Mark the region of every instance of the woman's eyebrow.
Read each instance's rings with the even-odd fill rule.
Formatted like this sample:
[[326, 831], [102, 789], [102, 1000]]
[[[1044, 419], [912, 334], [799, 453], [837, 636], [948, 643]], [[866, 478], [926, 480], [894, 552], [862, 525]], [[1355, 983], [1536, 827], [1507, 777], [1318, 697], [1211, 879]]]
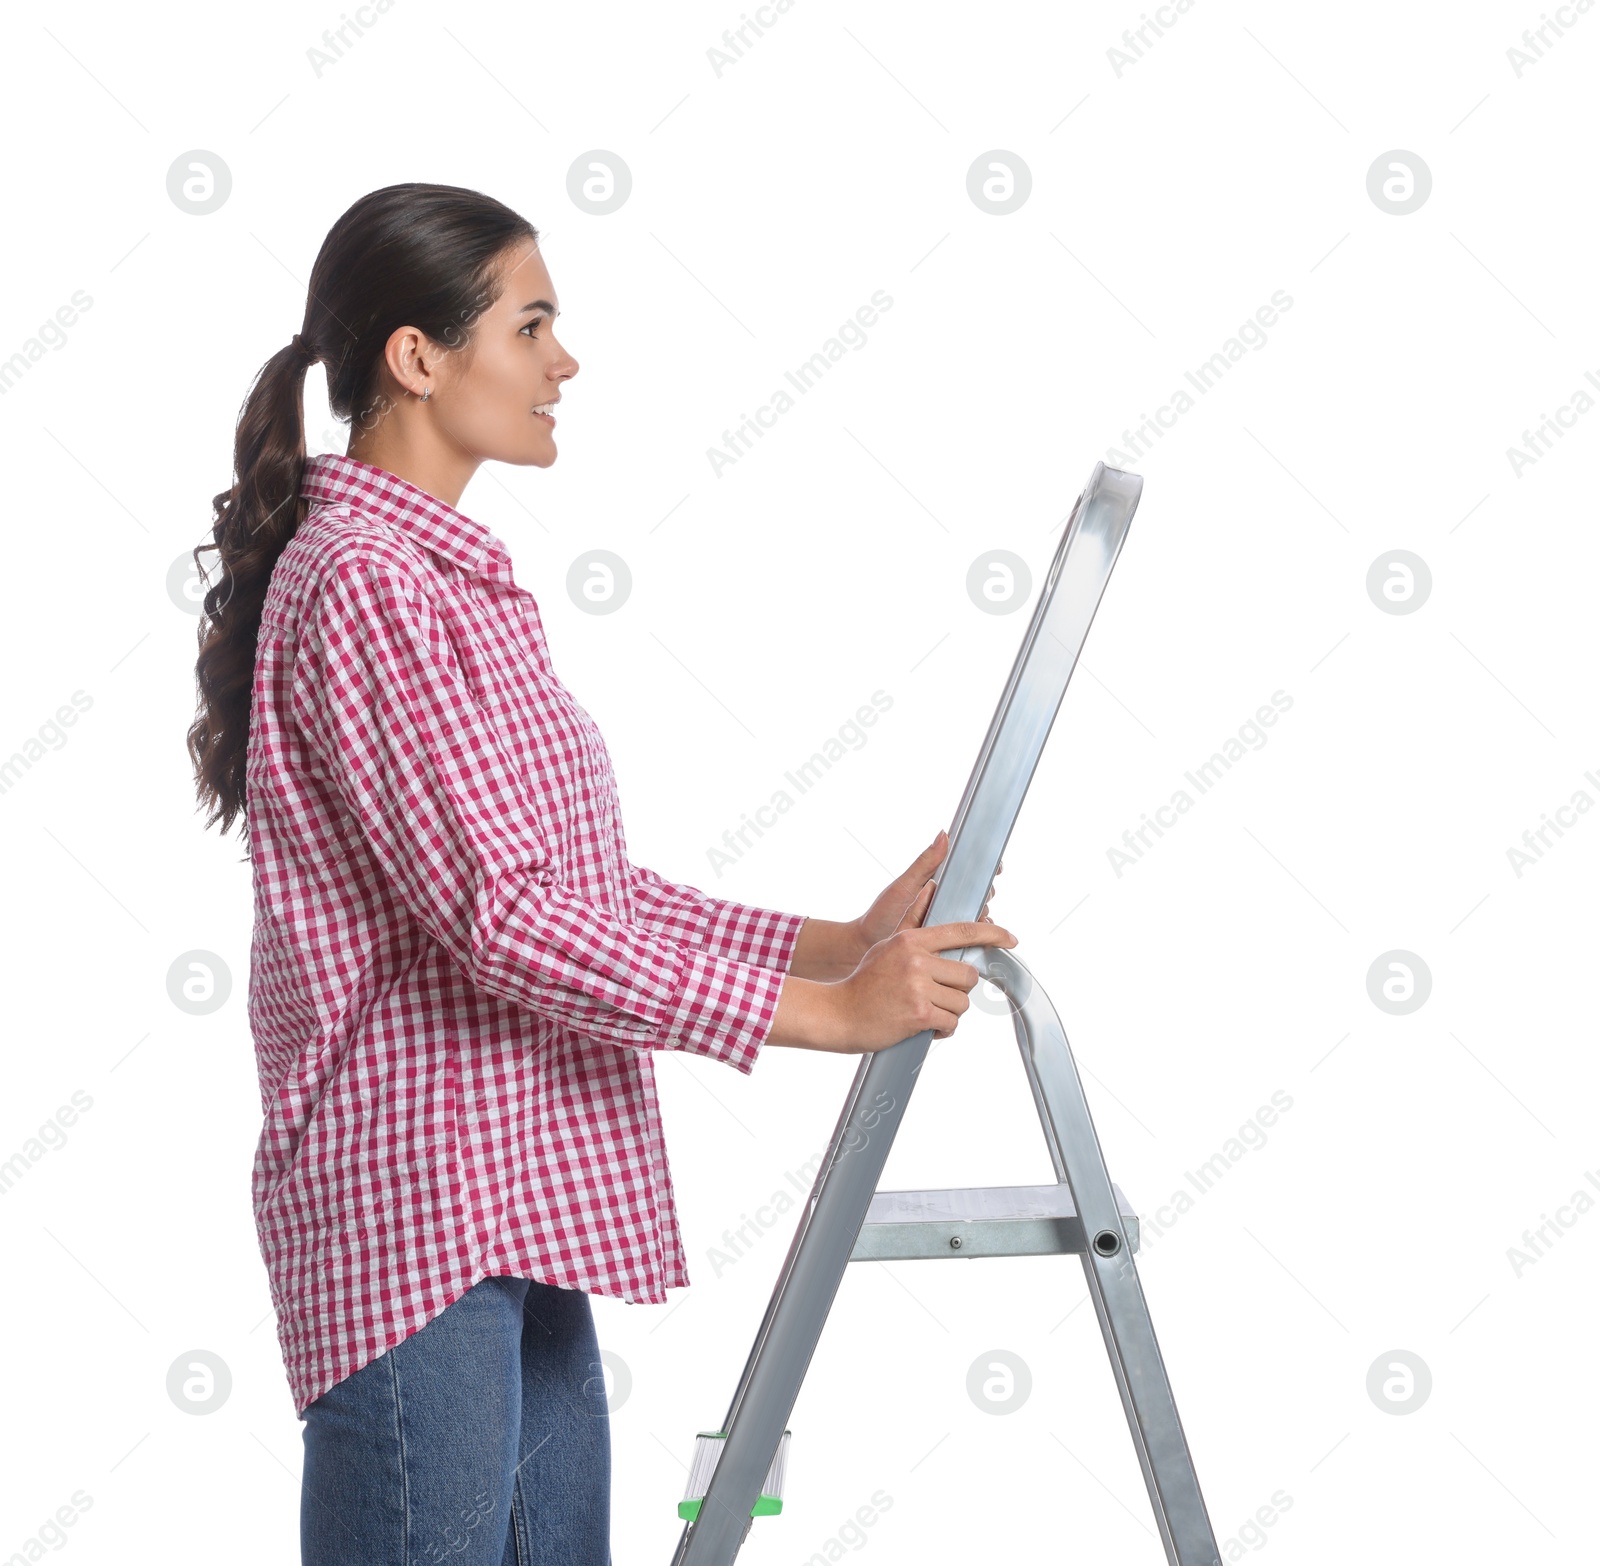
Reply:
[[518, 314], [527, 313], [541, 309], [552, 314], [560, 313], [548, 300], [540, 299], [524, 305], [519, 309]]

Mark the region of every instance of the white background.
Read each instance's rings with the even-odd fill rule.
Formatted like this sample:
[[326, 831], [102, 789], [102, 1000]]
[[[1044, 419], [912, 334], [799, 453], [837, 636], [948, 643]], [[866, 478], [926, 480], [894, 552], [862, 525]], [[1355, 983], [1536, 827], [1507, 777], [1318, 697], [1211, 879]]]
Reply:
[[[7, 21], [9, 192], [0, 360], [82, 289], [93, 303], [0, 399], [9, 506], [0, 756], [22, 753], [0, 797], [11, 1018], [0, 1097], [0, 1159], [23, 1159], [0, 1201], [4, 1357], [0, 1560], [289, 1562], [297, 1557], [299, 1443], [247, 1194], [260, 1105], [245, 1004], [252, 899], [240, 842], [203, 830], [187, 760], [197, 605], [168, 575], [208, 533], [245, 390], [301, 321], [306, 275], [329, 225], [363, 192], [413, 178], [485, 189], [538, 225], [580, 373], [567, 389], [552, 469], [485, 468], [461, 505], [503, 537], [543, 612], [558, 670], [608, 736], [636, 860], [729, 897], [834, 919], [856, 916], [951, 817], [1027, 617], [980, 612], [965, 587], [973, 563], [1004, 549], [1040, 572], [1095, 461], [1141, 470], [1145, 495], [1009, 847], [993, 911], [1064, 1015], [1112, 1174], [1147, 1221], [1280, 1089], [1293, 1106], [1140, 1256], [1140, 1271], [1224, 1559], [1575, 1562], [1590, 1558], [1598, 1215], [1566, 1206], [1596, 1170], [1592, 899], [1600, 826], [1587, 811], [1519, 877], [1506, 853], [1600, 771], [1592, 681], [1596, 413], [1572, 405], [1595, 371], [1593, 109], [1600, 17], [1570, 9], [1520, 76], [1509, 57], [1536, 5], [1289, 8], [1198, 0], [1119, 71], [1109, 56], [1139, 4], [848, 7], [798, 0], [719, 73], [709, 57], [739, 6], [540, 8], [398, 0], [318, 74], [309, 58], [337, 5], [80, 7]], [[741, 1562], [1163, 1559], [1077, 1259], [852, 1266], [797, 1404], [784, 1512], [755, 1522]], [[857, 1060], [771, 1049], [749, 1077], [673, 1055], [658, 1068], [693, 1286], [655, 1307], [595, 1299], [601, 1345], [632, 1381], [613, 1417], [616, 1566], [667, 1561], [694, 1432], [722, 1418], [792, 1233], [793, 1211], [725, 1268], [709, 1252], [826, 1144]], [[1051, 1171], [1005, 1019], [975, 1011], [929, 1059], [883, 1186], [1044, 1181]], [[880, 289], [893, 305], [818, 386], [719, 478], [706, 454]], [[893, 703], [875, 729], [723, 874], [708, 853], [880, 689]], [[1120, 876], [1107, 854], [1279, 690], [1293, 702], [1265, 739]], [[1279, 289], [1293, 306], [1147, 453], [1123, 439]], [[635, 585], [623, 611], [596, 617], [566, 596], [568, 567], [594, 548], [623, 556]], [[1414, 613], [1385, 613], [1367, 592], [1368, 568], [1396, 549], [1427, 562], [1432, 592]], [[232, 1393], [204, 1418], [168, 1398], [168, 1367], [198, 1348], [227, 1363]], [[598, 150], [632, 170], [630, 200], [598, 218], [568, 198], [568, 168]], [[1029, 1398], [1001, 1417], [968, 1398], [968, 1368], [997, 1349], [1027, 1363]], [[1368, 969], [1397, 948], [1426, 962], [1432, 993], [1405, 1016], [1369, 999]], [[232, 195], [205, 217], [168, 198], [168, 168], [196, 150], [228, 166]], [[1428, 166], [1432, 194], [1404, 216], [1368, 196], [1368, 167], [1391, 151]], [[1026, 163], [1032, 194], [1007, 216], [968, 197], [968, 170], [984, 153]], [[1368, 1395], [1369, 1368], [1401, 1349], [1427, 1365], [1431, 1394], [1404, 1414]], [[224, 1005], [195, 1016], [168, 998], [173, 964], [198, 951], [232, 982]], [[1564, 405], [1572, 427], [1520, 472], [1506, 452]], [[312, 371], [306, 403], [311, 449], [342, 448]], [[91, 1100], [56, 1148], [27, 1149], [75, 1090]], [[1509, 1252], [1546, 1219], [1567, 1221], [1519, 1271]], [[58, 1536], [40, 1530], [80, 1490], [92, 1503]], [[77, 690], [91, 701], [72, 728], [50, 727]]]

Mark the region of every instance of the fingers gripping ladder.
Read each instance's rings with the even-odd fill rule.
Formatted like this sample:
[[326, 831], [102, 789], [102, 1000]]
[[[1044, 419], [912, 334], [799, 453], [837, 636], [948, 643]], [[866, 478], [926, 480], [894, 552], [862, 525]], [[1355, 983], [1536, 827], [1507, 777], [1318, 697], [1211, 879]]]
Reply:
[[[696, 1468], [701, 1494], [679, 1508], [688, 1518], [672, 1566], [731, 1566], [758, 1512], [777, 1511], [782, 1501], [762, 1493], [764, 1480], [781, 1473], [786, 1425], [847, 1264], [856, 1259], [1079, 1253], [1170, 1566], [1219, 1566], [1218, 1551], [1133, 1260], [1138, 1220], [1110, 1180], [1067, 1039], [1054, 1008], [1022, 963], [1004, 948], [975, 948], [942, 954], [970, 962], [1009, 997], [1021, 1055], [1056, 1173], [1055, 1186], [880, 1193], [877, 1183], [933, 1037], [930, 1029], [862, 1058], [723, 1425]], [[1097, 464], [1069, 519], [955, 817], [926, 925], [977, 919], [1140, 497], [1141, 477]]]

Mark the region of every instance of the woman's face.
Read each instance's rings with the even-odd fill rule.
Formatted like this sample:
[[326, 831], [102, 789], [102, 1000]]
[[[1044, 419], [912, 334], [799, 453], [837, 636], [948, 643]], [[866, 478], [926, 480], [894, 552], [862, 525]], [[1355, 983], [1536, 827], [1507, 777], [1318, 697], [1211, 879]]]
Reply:
[[559, 310], [555, 292], [537, 245], [522, 239], [507, 250], [500, 263], [500, 291], [494, 303], [477, 318], [464, 351], [444, 354], [428, 409], [437, 428], [456, 446], [476, 459], [547, 467], [558, 454], [554, 438], [556, 403], [579, 365], [557, 340], [552, 325]]

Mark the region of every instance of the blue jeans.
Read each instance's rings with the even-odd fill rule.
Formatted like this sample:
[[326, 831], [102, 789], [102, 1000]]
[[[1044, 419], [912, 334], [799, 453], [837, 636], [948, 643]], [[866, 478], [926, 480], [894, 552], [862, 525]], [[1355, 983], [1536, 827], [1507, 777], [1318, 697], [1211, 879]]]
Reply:
[[604, 1379], [588, 1294], [524, 1279], [491, 1275], [483, 1279], [418, 1331], [326, 1392], [305, 1408], [301, 1532], [304, 1566], [609, 1566], [610, 1431]]

